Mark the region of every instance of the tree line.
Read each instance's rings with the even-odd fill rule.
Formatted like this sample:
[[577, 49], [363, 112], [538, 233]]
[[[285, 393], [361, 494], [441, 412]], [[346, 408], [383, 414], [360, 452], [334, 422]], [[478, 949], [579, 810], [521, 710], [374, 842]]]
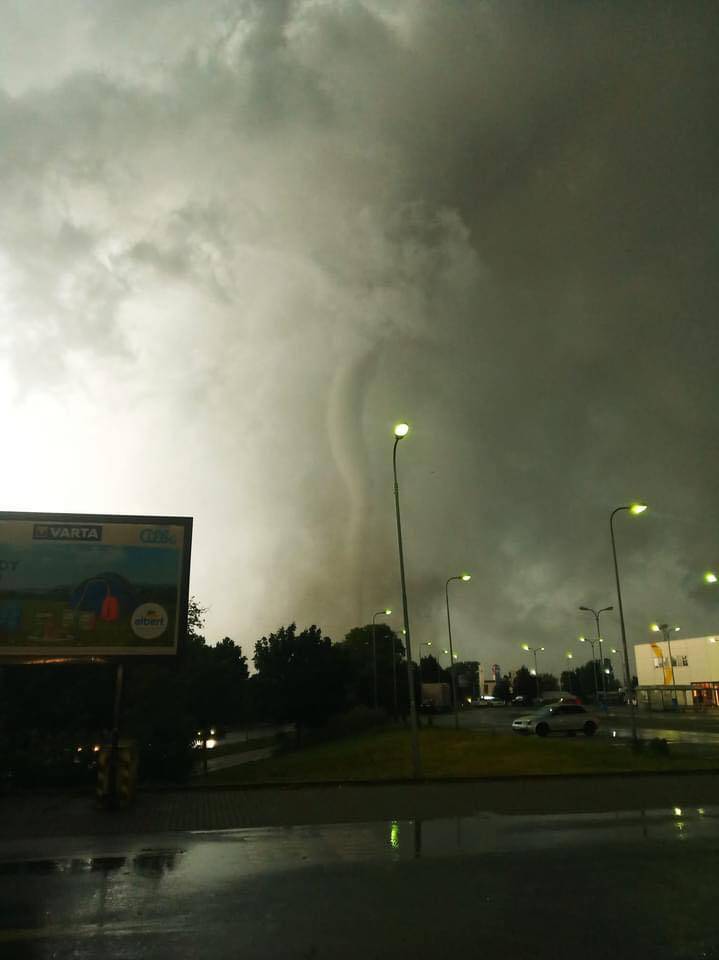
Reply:
[[[211, 728], [262, 723], [293, 724], [298, 742], [336, 715], [363, 711], [367, 722], [381, 722], [389, 716], [401, 721], [408, 715], [408, 676], [403, 639], [385, 623], [352, 628], [342, 642], [335, 643], [315, 624], [300, 630], [293, 622], [255, 642], [252, 675], [243, 649], [228, 636], [211, 646], [204, 637], [204, 609], [194, 599], [190, 602], [187, 634], [183, 652], [172, 663], [131, 661], [126, 664], [122, 708], [121, 735], [135, 740], [139, 746], [141, 777], [179, 780], [189, 775], [194, 761], [193, 744]], [[113, 719], [114, 665], [69, 664], [65, 665], [11, 665], [0, 668], [0, 776], [30, 783], [81, 777], [91, 765], [93, 745], [109, 739]], [[452, 690], [452, 672], [460, 702], [480, 695], [478, 661], [459, 662], [446, 669], [430, 653], [411, 672], [417, 704], [421, 703], [421, 683], [445, 683]], [[519, 693], [533, 699], [537, 693], [537, 679], [523, 666], [510, 682], [505, 676], [496, 683], [494, 695], [506, 700]], [[591, 663], [561, 677], [563, 688], [589, 699], [595, 689]], [[541, 690], [556, 689], [557, 679], [548, 674], [538, 678]], [[608, 677], [610, 690], [617, 687], [613, 677]]]

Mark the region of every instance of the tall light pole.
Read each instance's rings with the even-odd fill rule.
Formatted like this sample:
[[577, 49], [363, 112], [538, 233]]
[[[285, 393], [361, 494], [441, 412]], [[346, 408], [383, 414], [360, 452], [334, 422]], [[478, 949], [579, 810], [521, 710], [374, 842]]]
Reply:
[[[425, 642], [420, 642], [418, 646], [419, 646], [418, 664], [418, 668], [420, 676], [420, 683], [421, 681], [421, 647], [423, 646], [432, 647], [432, 641], [427, 641]], [[428, 655], [429, 657], [429, 652]]]
[[634, 692], [632, 686], [624, 618], [619, 575], [614, 528], [613, 524], [615, 515], [620, 512], [627, 511], [632, 515], [639, 515], [647, 510], [647, 504], [635, 503], [615, 508], [610, 515], [610, 531], [619, 611], [625, 673], [630, 697], [630, 709], [633, 741], [637, 741], [636, 714], [634, 699]]
[[599, 683], [597, 673], [597, 664], [595, 654], [595, 644], [600, 643], [599, 639], [581, 636], [577, 639], [583, 643], [590, 643], [592, 651], [593, 672], [595, 684], [595, 703], [598, 698], [598, 687]]
[[[613, 611], [613, 606], [609, 606], [596, 610], [587, 606], [580, 606], [578, 610], [592, 613], [595, 619], [597, 637], [600, 643], [602, 642], [600, 626], [600, 616], [602, 612]], [[606, 686], [606, 676], [604, 668], [604, 660], [601, 645], [599, 649], [602, 677], [603, 692], [606, 700], [607, 689]]]
[[373, 667], [373, 680], [374, 702], [374, 709], [378, 710], [378, 685], [377, 668], [376, 645], [376, 617], [382, 615], [390, 616], [392, 612], [391, 609], [384, 609], [373, 614], [372, 623], [372, 645]]
[[455, 725], [455, 729], [459, 730], [458, 705], [456, 689], [456, 672], [454, 668], [454, 657], [452, 643], [451, 623], [450, 612], [448, 588], [450, 582], [455, 581], [467, 582], [471, 580], [471, 575], [465, 573], [453, 576], [447, 579], [445, 589], [447, 620], [451, 677], [453, 702]]
[[671, 632], [679, 632], [680, 626], [670, 626], [666, 623], [659, 624], [654, 623], [650, 625], [651, 632], [661, 632], [668, 648], [668, 652], [671, 670], [672, 684], [672, 704], [675, 708], [678, 706], [676, 692], [676, 688], [674, 666], [671, 650], [670, 636]]
[[540, 699], [540, 682], [537, 661], [537, 652], [544, 652], [545, 648], [543, 646], [537, 647], [531, 647], [526, 643], [522, 643], [521, 648], [528, 652], [532, 652], [534, 656], [535, 668], [535, 675], [537, 683], [537, 699]]
[[[614, 667], [613, 662], [610, 657], [610, 662], [611, 672], [614, 676], [615, 682], [616, 680], [616, 675], [614, 675]], [[610, 648], [612, 656], [613, 655], [617, 655], [618, 651], [616, 647], [612, 647]], [[626, 678], [625, 680], [625, 686], [626, 684]]]
[[401, 587], [405, 636], [410, 720], [413, 776], [417, 780], [421, 775], [421, 763], [418, 732], [417, 714], [412, 669], [409, 619], [405, 577], [399, 494], [397, 475], [397, 448], [399, 443], [409, 432], [409, 426], [405, 423], [399, 423], [394, 427], [393, 466], [394, 490]]
[[[430, 640], [425, 642], [420, 642], [418, 645], [418, 674], [420, 686], [420, 692], [422, 689], [422, 684], [421, 661], [422, 656], [421, 653], [421, 647], [424, 646], [431, 647], [432, 643]], [[418, 717], [418, 721], [421, 725], [421, 722]]]
[[[569, 693], [573, 692], [571, 688], [572, 684], [572, 672], [571, 665], [569, 662], [573, 659], [573, 655], [570, 651], [566, 651], [566, 658], [568, 662], [567, 668], [567, 673], [569, 680]], [[560, 687], [561, 685], [561, 678], [560, 680]]]

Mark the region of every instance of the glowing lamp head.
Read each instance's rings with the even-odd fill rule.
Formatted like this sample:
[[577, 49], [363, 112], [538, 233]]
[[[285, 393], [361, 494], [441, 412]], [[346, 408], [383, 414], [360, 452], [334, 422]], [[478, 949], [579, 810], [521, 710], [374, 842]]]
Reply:
[[473, 578], [467, 573], [465, 573], [460, 576], [461, 581], [467, 582], [471, 580]]
[[395, 425], [394, 429], [394, 433], [395, 437], [400, 439], [405, 437], [409, 432], [409, 424], [402, 422]]
[[573, 659], [573, 655], [571, 652], [567, 652], [566, 654], [566, 658], [569, 659]]
[[650, 626], [650, 630], [653, 632], [660, 632], [661, 628], [660, 627], [657, 623], [652, 623]]
[[644, 512], [648, 509], [648, 505], [641, 503], [632, 503], [629, 508], [629, 512], [633, 515], [638, 515]]
[[586, 642], [586, 638], [583, 636], [581, 636], [577, 639], [580, 640], [578, 641], [583, 643]]
[[717, 583], [718, 579], [717, 575], [712, 571], [707, 571], [704, 575], [704, 579], [705, 583], [710, 584]]
[[390, 609], [385, 609], [384, 613], [389, 616], [390, 615], [392, 614], [392, 610]]
[[526, 643], [522, 643], [521, 645], [521, 649], [525, 651], [529, 651], [529, 645]]

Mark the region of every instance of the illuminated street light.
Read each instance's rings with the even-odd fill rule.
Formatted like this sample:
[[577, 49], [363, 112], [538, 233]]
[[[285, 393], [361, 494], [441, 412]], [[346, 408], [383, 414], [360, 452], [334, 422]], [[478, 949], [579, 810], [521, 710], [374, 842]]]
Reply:
[[537, 647], [531, 647], [526, 643], [522, 643], [520, 648], [528, 652], [532, 652], [534, 656], [535, 667], [534, 674], [537, 679], [537, 699], [540, 699], [540, 688], [539, 675], [537, 661], [537, 652], [544, 652], [545, 648], [543, 646]]
[[[597, 659], [595, 653], [595, 645], [603, 643], [602, 637], [592, 638], [581, 636], [577, 639], [583, 643], [590, 643], [592, 650], [592, 654], [593, 674], [595, 682], [595, 703], [598, 698], [598, 676]], [[601, 646], [600, 649], [600, 655], [601, 653]]]
[[[569, 692], [572, 693], [572, 673], [571, 666], [572, 665], [568, 664], [567, 674], [569, 682]], [[573, 654], [571, 651], [567, 651], [565, 655], [567, 660], [570, 661], [573, 659]], [[560, 687], [561, 685], [561, 678], [560, 680]]]
[[392, 611], [389, 609], [384, 609], [373, 614], [372, 623], [372, 645], [373, 667], [373, 677], [374, 709], [378, 710], [378, 686], [377, 669], [376, 646], [376, 617], [382, 615], [390, 615]]
[[421, 762], [419, 744], [417, 716], [412, 668], [410, 633], [407, 594], [406, 589], [399, 494], [399, 489], [397, 477], [397, 447], [401, 439], [409, 433], [409, 426], [405, 423], [399, 423], [394, 427], [393, 466], [394, 488], [401, 587], [406, 648], [408, 687], [413, 772], [414, 779], [418, 779], [421, 775]]
[[717, 583], [718, 579], [717, 575], [712, 571], [707, 571], [704, 575], [704, 581], [708, 584], [712, 584]]
[[448, 588], [451, 581], [468, 582], [472, 578], [467, 572], [456, 576], [449, 577], [446, 582], [445, 589], [447, 620], [449, 645], [450, 665], [455, 726], [455, 729], [459, 730], [458, 707], [456, 688], [456, 679], [453, 660], [455, 659], [453, 652]]
[[[602, 612], [606, 612], [613, 611], [613, 606], [609, 606], [596, 610], [593, 608], [586, 606], [580, 606], [579, 611], [590, 612], [594, 617], [596, 625], [596, 634], [597, 638], [601, 644], [600, 616]], [[607, 692], [605, 672], [602, 673], [603, 685], [603, 690], [605, 701]], [[594, 657], [594, 646], [592, 646], [592, 652]], [[602, 670], [604, 666], [602, 658]], [[599, 648], [600, 655], [601, 657], [601, 648]]]
[[667, 623], [652, 623], [649, 628], [653, 632], [661, 632], [667, 645], [671, 671], [672, 683], [672, 704], [675, 709], [678, 707], [676, 692], [675, 675], [674, 670], [674, 664], [671, 651], [670, 636], [671, 632], [680, 632], [680, 627], [675, 625], [670, 627]]
[[612, 547], [620, 621], [626, 686], [629, 693], [632, 730], [632, 738], [635, 743], [637, 739], [636, 718], [636, 711], [634, 701], [634, 692], [632, 686], [623, 609], [614, 529], [613, 524], [615, 515], [619, 512], [626, 511], [635, 516], [647, 511], [647, 504], [635, 503], [615, 508], [610, 515], [610, 532]]

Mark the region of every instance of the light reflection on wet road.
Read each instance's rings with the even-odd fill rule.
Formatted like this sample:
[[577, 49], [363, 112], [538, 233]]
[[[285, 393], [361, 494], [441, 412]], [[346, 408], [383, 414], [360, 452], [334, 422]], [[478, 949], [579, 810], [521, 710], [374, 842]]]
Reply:
[[8, 843], [0, 847], [0, 955], [11, 958], [170, 957], [435, 957], [438, 950], [500, 951], [504, 957], [557, 957], [576, 950], [584, 957], [716, 957], [714, 892], [719, 848], [719, 808], [685, 807], [678, 801], [674, 809], [554, 816], [504, 816], [485, 814], [451, 820], [399, 821], [325, 826], [255, 829], [99, 839], [85, 838]]

